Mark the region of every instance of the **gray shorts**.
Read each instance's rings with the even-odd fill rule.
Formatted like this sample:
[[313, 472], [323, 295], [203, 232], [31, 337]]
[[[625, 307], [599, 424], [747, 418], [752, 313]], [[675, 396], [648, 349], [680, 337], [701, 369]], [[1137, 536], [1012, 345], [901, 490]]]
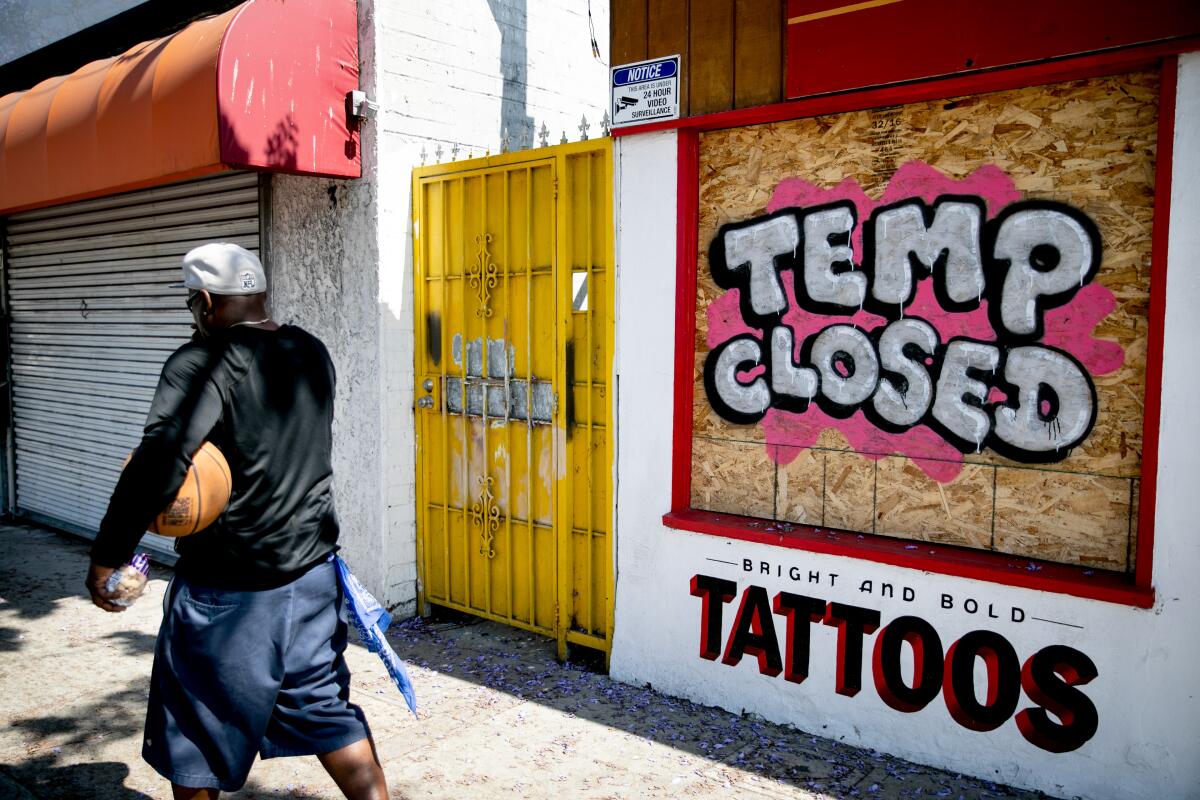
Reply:
[[265, 758], [329, 753], [370, 735], [362, 710], [348, 702], [350, 674], [343, 656], [347, 641], [347, 618], [334, 564], [325, 562], [283, 587], [259, 591], [228, 591], [195, 586], [179, 576], [173, 581], [157, 641], [143, 746], [143, 758], [165, 778], [182, 786], [235, 791], [245, 783], [256, 753]]

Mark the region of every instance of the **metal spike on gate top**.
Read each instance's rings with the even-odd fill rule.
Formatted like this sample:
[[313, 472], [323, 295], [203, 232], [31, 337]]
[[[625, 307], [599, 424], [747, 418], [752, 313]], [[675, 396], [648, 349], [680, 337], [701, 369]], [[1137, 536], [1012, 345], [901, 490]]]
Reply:
[[544, 121], [543, 124], [539, 132], [540, 146], [544, 147], [548, 146], [548, 141], [550, 132]]
[[581, 123], [578, 127], [581, 133], [581, 137], [580, 141], [584, 141], [588, 140], [588, 130], [591, 128], [584, 114], [581, 118]]
[[459, 146], [457, 142], [454, 142], [452, 146], [450, 151], [452, 160], [457, 160], [457, 156], [459, 151]]
[[421, 164], [424, 165], [427, 159], [427, 152], [424, 143], [420, 152]]
[[608, 113], [606, 109], [603, 116], [600, 124], [602, 133], [602, 136], [609, 136], [611, 132], [611, 121]]
[[567, 144], [568, 140], [565, 133], [565, 129], [562, 133], [561, 139], [560, 140], [560, 144]]
[[519, 141], [521, 150], [529, 149], [530, 145], [530, 131], [524, 128], [521, 132]]
[[441, 163], [443, 156], [443, 149], [440, 142], [436, 147], [434, 152], [437, 160], [437, 163]]
[[505, 153], [509, 152], [510, 142], [510, 135], [507, 125], [503, 129], [501, 141], [500, 152]]

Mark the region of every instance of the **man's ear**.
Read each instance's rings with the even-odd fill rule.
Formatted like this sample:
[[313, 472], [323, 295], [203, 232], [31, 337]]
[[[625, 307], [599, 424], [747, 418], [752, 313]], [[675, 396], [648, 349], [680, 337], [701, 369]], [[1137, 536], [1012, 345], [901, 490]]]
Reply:
[[209, 316], [214, 312], [214, 304], [210, 293], [206, 290], [201, 289], [199, 292], [203, 299], [202, 315]]

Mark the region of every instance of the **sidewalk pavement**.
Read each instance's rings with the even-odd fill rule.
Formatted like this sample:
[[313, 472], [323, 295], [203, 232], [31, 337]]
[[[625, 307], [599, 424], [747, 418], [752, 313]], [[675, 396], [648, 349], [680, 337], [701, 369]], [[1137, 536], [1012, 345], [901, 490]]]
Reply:
[[[352, 698], [368, 715], [394, 798], [913, 798], [1042, 797], [919, 765], [612, 680], [582, 664], [557, 664], [551, 640], [489, 622], [459, 616], [441, 621], [415, 620], [393, 627], [388, 639], [409, 664], [421, 711], [419, 720], [410, 715], [375, 655], [353, 643], [346, 654], [353, 673]], [[80, 540], [30, 526], [0, 524], [0, 798], [124, 800], [170, 798], [170, 786], [140, 759], [141, 734], [153, 650], [169, 569], [153, 567], [147, 595], [123, 614], [107, 614], [91, 605], [83, 591], [87, 545]], [[341, 797], [314, 757], [257, 761], [246, 787], [231, 798], [334, 798]]]

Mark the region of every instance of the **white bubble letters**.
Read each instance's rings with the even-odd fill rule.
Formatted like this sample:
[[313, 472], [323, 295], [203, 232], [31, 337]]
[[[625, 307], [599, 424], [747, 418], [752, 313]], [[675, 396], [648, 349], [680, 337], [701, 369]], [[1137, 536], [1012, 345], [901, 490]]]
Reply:
[[[978, 198], [945, 195], [930, 205], [913, 198], [875, 212], [864, 228], [864, 264], [857, 268], [852, 243], [857, 220], [852, 204], [840, 203], [809, 209], [793, 208], [722, 227], [709, 250], [711, 270], [719, 286], [739, 290], [743, 318], [758, 333], [738, 335], [718, 345], [706, 356], [703, 377], [708, 399], [719, 416], [738, 424], [754, 424], [772, 409], [803, 414], [814, 403], [829, 415], [844, 418], [861, 411], [872, 424], [894, 433], [924, 424], [964, 453], [989, 447], [1015, 460], [1041, 464], [1061, 460], [1090, 433], [1097, 413], [1095, 386], [1083, 366], [1067, 352], [1040, 344], [1045, 311], [1065, 304], [1097, 274], [1101, 238], [1093, 222], [1074, 208], [1047, 201], [1016, 202], [985, 223], [985, 204]], [[906, 313], [922, 280], [931, 280], [944, 314], [969, 311], [985, 302], [995, 341], [980, 341], [960, 335], [943, 342], [934, 323]], [[790, 278], [801, 316], [828, 315], [841, 318], [798, 341], [792, 324], [783, 320], [790, 312], [786, 280]], [[846, 321], [861, 307], [889, 321], [868, 331]]]

